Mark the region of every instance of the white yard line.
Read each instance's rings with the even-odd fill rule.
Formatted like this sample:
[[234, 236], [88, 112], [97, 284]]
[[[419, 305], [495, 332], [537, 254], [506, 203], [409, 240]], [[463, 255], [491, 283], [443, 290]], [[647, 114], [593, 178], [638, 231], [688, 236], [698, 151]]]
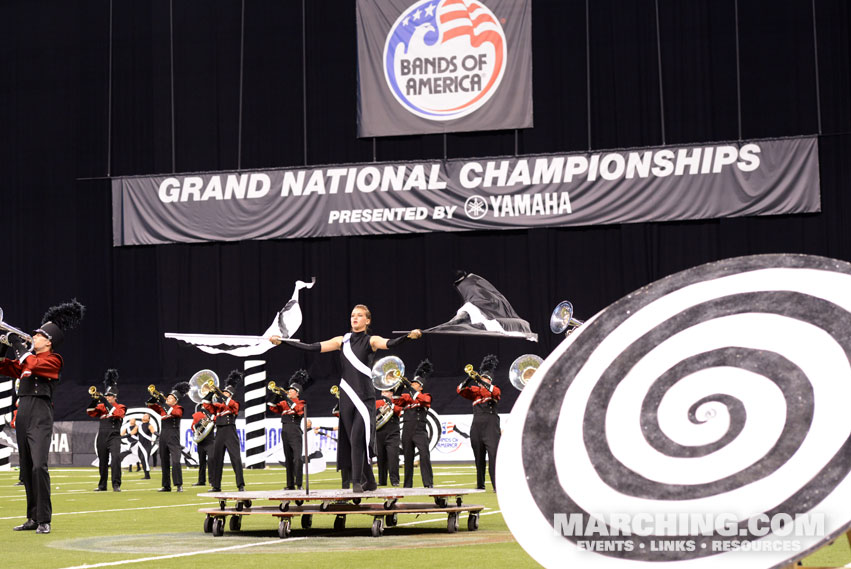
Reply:
[[[411, 522], [403, 523], [399, 523], [396, 527], [408, 526], [415, 525], [440, 522], [443, 520], [441, 519], [427, 519], [425, 520], [420, 520]], [[482, 516], [496, 514], [501, 512], [501, 510], [491, 510], [487, 511], [480, 512], [480, 517]], [[446, 513], [432, 513], [428, 514], [421, 514], [419, 515], [440, 516], [446, 516]], [[467, 512], [465, 512], [459, 515], [459, 519], [466, 517]]]

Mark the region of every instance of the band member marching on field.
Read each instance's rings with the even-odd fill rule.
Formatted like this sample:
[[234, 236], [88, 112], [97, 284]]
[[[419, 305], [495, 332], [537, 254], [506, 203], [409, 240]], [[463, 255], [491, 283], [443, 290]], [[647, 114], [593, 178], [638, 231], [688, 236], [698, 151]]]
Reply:
[[[198, 481], [192, 486], [202, 486], [206, 485], [207, 477], [209, 477], [211, 484], [214, 478], [213, 473], [213, 455], [215, 440], [215, 433], [211, 429], [205, 437], [196, 443], [198, 459]], [[197, 433], [197, 430], [205, 428], [203, 421], [214, 421], [210, 412], [205, 409], [200, 402], [195, 408], [195, 412], [192, 416], [193, 420], [192, 427], [193, 433]]]
[[304, 416], [305, 402], [299, 398], [309, 378], [307, 371], [300, 369], [295, 372], [290, 379], [289, 385], [284, 395], [272, 391], [273, 400], [269, 402], [269, 411], [281, 415], [282, 427], [281, 435], [286, 467], [286, 490], [302, 489], [303, 473], [303, 434], [301, 423]]
[[159, 441], [159, 454], [162, 472], [162, 487], [157, 491], [162, 492], [170, 492], [173, 482], [177, 492], [182, 492], [183, 483], [181, 465], [182, 447], [180, 439], [180, 421], [184, 413], [183, 407], [178, 404], [180, 399], [189, 392], [190, 386], [188, 382], [179, 382], [173, 386], [172, 390], [165, 398], [161, 393], [152, 391], [152, 396], [146, 403], [148, 407], [161, 415], [161, 429]]
[[212, 468], [210, 472], [212, 491], [216, 492], [221, 491], [221, 482], [223, 474], [224, 460], [224, 454], [227, 450], [235, 476], [235, 480], [239, 491], [243, 491], [245, 485], [240, 450], [240, 445], [236, 427], [236, 421], [240, 405], [233, 397], [242, 381], [242, 373], [237, 370], [233, 370], [229, 373], [224, 390], [211, 390], [205, 397], [203, 405], [206, 410], [215, 416], [216, 436], [212, 458]]
[[488, 355], [483, 359], [478, 374], [474, 372], [457, 387], [457, 392], [463, 397], [473, 401], [474, 416], [470, 434], [470, 438], [477, 471], [477, 489], [485, 489], [485, 469], [487, 460], [492, 485], [495, 491], [495, 461], [497, 449], [500, 438], [500, 421], [497, 410], [498, 402], [501, 396], [501, 389], [493, 384], [494, 372], [499, 362], [495, 355]]
[[121, 480], [121, 427], [126, 411], [126, 406], [117, 402], [118, 391], [117, 384], [119, 375], [117, 369], [108, 369], [105, 374], [104, 384], [105, 388], [103, 394], [97, 392], [93, 386], [90, 390], [92, 398], [87, 410], [88, 415], [99, 420], [99, 426], [96, 443], [100, 477], [98, 485], [95, 491], [106, 491], [107, 483], [110, 461], [112, 468], [112, 485], [113, 491], [120, 492]]
[[400, 433], [400, 422], [399, 417], [402, 411], [402, 407], [393, 403], [393, 391], [386, 390], [381, 392], [381, 397], [376, 400], [376, 411], [378, 415], [376, 427], [376, 439], [378, 466], [378, 486], [386, 486], [388, 482], [388, 473], [390, 484], [395, 487], [400, 485], [399, 475]]
[[415, 450], [419, 452], [419, 458], [422, 481], [424, 487], [429, 488], [433, 487], [433, 477], [430, 456], [429, 439], [427, 429], [427, 418], [432, 399], [430, 394], [423, 391], [426, 378], [432, 373], [432, 365], [427, 358], [420, 363], [411, 382], [411, 393], [404, 393], [392, 401], [402, 408], [402, 444], [404, 459], [404, 487], [409, 488], [413, 487], [413, 477]]
[[[324, 352], [341, 351], [342, 377], [340, 383], [340, 424], [338, 446], [338, 466], [351, 468], [353, 492], [373, 491], [377, 488], [371, 465], [371, 458], [374, 454], [375, 418], [375, 392], [371, 379], [371, 365], [375, 351], [392, 347], [408, 339], [421, 338], [422, 332], [417, 329], [406, 335], [389, 340], [379, 336], [369, 334], [368, 329], [371, 322], [371, 313], [365, 305], [359, 304], [353, 308], [350, 317], [351, 332], [325, 341], [308, 344], [287, 342], [292, 346], [307, 351]], [[269, 340], [276, 345], [282, 343], [283, 339], [274, 334]]]
[[62, 357], [54, 352], [64, 339], [64, 332], [77, 325], [83, 316], [85, 309], [78, 301], [74, 300], [48, 310], [40, 327], [32, 333], [32, 344], [28, 351], [23, 339], [15, 333], [8, 334], [8, 340], [12, 345], [14, 359], [0, 359], [0, 375], [20, 379], [16, 428], [21, 474], [27, 497], [27, 522], [15, 527], [15, 531], [34, 530], [41, 535], [51, 532], [52, 510], [48, 456], [52, 434], [54, 413], [53, 399], [63, 365]]

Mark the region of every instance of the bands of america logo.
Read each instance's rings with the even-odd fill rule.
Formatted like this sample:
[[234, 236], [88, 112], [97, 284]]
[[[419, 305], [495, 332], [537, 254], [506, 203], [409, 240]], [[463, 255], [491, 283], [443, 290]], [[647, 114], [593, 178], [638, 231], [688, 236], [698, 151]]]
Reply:
[[497, 90], [504, 74], [506, 58], [506, 43], [504, 31], [498, 20], [485, 4], [484, 0], [423, 0], [413, 4], [400, 15], [390, 30], [385, 45], [383, 62], [386, 82], [397, 101], [408, 111], [423, 118], [438, 121], [455, 119], [468, 115], [486, 103]]
[[646, 286], [607, 307], [569, 335], [543, 363], [516, 402], [498, 451], [499, 502], [508, 526], [520, 544], [544, 567], [686, 567], [765, 568], [786, 566], [851, 528], [851, 416], [846, 412], [851, 389], [851, 265], [843, 261], [803, 255], [762, 255], [729, 259], [689, 269]]

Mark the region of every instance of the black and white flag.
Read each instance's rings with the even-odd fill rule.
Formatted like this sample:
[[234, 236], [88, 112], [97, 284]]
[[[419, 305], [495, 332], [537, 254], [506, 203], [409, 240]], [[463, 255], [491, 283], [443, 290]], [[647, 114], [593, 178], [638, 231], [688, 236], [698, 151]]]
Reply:
[[286, 304], [276, 315], [268, 329], [261, 336], [241, 335], [206, 334], [166, 333], [165, 337], [179, 340], [194, 345], [204, 352], [211, 354], [219, 354], [224, 353], [239, 357], [259, 356], [275, 346], [268, 340], [271, 335], [278, 335], [285, 341], [293, 341], [292, 336], [302, 324], [302, 314], [298, 300], [299, 291], [303, 288], [311, 288], [315, 283], [315, 277], [310, 282], [296, 281], [294, 291], [291, 298]]
[[455, 285], [464, 302], [450, 321], [422, 331], [422, 332], [473, 335], [483, 335], [524, 338], [530, 341], [537, 341], [537, 335], [531, 331], [528, 321], [520, 318], [506, 298], [487, 280], [473, 273], [466, 273], [455, 281]]

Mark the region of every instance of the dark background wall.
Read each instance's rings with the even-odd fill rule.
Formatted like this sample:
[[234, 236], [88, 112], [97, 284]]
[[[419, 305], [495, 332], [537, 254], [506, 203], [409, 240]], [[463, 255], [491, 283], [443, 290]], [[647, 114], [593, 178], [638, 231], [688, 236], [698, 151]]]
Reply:
[[[318, 286], [301, 294], [305, 319], [299, 336], [311, 342], [344, 333], [354, 303], [370, 305], [376, 334], [446, 321], [461, 304], [451, 283], [457, 267], [481, 274], [501, 290], [541, 337], [538, 345], [520, 340], [433, 337], [403, 346], [399, 353], [412, 368], [426, 354], [435, 362], [436, 376], [430, 385], [438, 412], [464, 412], [468, 407], [453, 394], [463, 367], [492, 351], [500, 357], [506, 412], [518, 393], [508, 386], [507, 365], [520, 353], [548, 354], [562, 338], [548, 332], [549, 311], [563, 298], [573, 301], [578, 319], [587, 318], [632, 290], [678, 270], [729, 256], [775, 252], [809, 253], [851, 260], [851, 240], [846, 233], [851, 209], [851, 87], [848, 1], [836, 0], [533, 0], [534, 129], [357, 140], [355, 5], [353, 0], [77, 0], [19, 0], [0, 3], [0, 177], [5, 250], [0, 298], [8, 323], [32, 329], [48, 306], [76, 297], [89, 308], [85, 321], [61, 349], [66, 365], [56, 418], [84, 418], [87, 386], [100, 383], [107, 367], [119, 368], [124, 403], [142, 404], [149, 382], [165, 388], [207, 366], [223, 376], [242, 362], [227, 356], [210, 356], [162, 337], [164, 332], [261, 333], [289, 297], [295, 280], [317, 276]], [[109, 176], [351, 162], [577, 151], [798, 135], [820, 134], [822, 214], [562, 229], [112, 248]], [[267, 354], [269, 377], [284, 382], [297, 367], [306, 366], [316, 380], [307, 395], [315, 414], [327, 414], [333, 402], [327, 388], [338, 379], [337, 355], [312, 355], [281, 347]]]

